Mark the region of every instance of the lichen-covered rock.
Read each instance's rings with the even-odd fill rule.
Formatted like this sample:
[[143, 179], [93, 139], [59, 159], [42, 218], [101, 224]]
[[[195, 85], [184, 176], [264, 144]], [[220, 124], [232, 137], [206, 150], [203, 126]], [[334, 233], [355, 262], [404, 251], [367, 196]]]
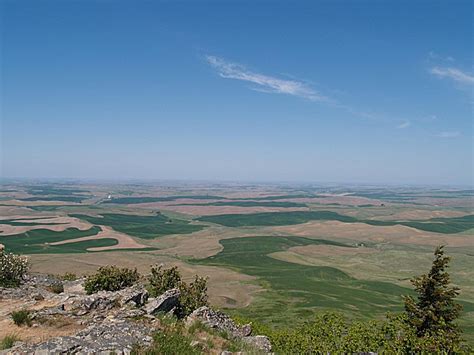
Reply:
[[91, 325], [74, 336], [66, 336], [53, 338], [47, 341], [37, 344], [23, 344], [11, 349], [8, 354], [22, 355], [25, 354], [91, 354], [109, 353], [122, 354], [130, 354], [133, 346], [149, 346], [152, 341], [151, 333], [155, 330], [140, 323], [120, 320], [122, 321], [104, 321], [103, 323]]
[[178, 305], [179, 301], [180, 293], [179, 289], [172, 289], [167, 291], [158, 297], [153, 299], [149, 300], [145, 307], [145, 311], [149, 314], [153, 315], [161, 312], [165, 313], [168, 312]]
[[131, 304], [137, 307], [143, 306], [147, 302], [149, 295], [148, 291], [144, 287], [140, 285], [136, 285], [117, 292], [120, 294], [120, 305], [122, 306], [127, 304]]
[[268, 353], [271, 352], [272, 348], [271, 342], [267, 336], [258, 335], [256, 336], [247, 336], [242, 338], [242, 341], [258, 349]]
[[205, 325], [211, 328], [216, 329], [227, 332], [232, 336], [240, 338], [245, 337], [250, 335], [252, 331], [250, 324], [241, 327], [235, 324], [233, 320], [228, 316], [222, 312], [216, 311], [206, 306], [204, 306], [199, 308], [189, 315], [186, 321], [188, 325], [196, 321], [201, 321]]
[[114, 292], [110, 292], [102, 291], [97, 293], [83, 298], [79, 298], [76, 303], [83, 311], [101, 310], [101, 311], [110, 309], [119, 304], [119, 295]]

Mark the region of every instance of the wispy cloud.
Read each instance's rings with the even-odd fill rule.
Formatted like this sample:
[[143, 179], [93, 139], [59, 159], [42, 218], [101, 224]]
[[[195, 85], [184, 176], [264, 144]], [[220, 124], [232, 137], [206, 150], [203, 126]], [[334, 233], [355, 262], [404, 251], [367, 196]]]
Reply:
[[411, 122], [407, 120], [404, 121], [396, 127], [398, 128], [396, 129], [403, 129], [407, 128], [411, 126]]
[[430, 69], [430, 73], [438, 77], [443, 78], [448, 78], [455, 81], [459, 83], [465, 84], [472, 85], [474, 84], [474, 77], [472, 74], [464, 72], [459, 69], [451, 67], [441, 67], [435, 66]]
[[430, 51], [428, 54], [429, 59], [437, 60], [441, 60], [445, 61], [454, 62], [455, 60], [455, 58], [451, 56], [444, 56], [437, 53], [433, 51]]
[[209, 55], [205, 57], [207, 61], [218, 73], [222, 78], [239, 80], [252, 83], [256, 85], [251, 89], [258, 91], [269, 93], [285, 94], [304, 98], [311, 101], [318, 101], [329, 102], [332, 100], [321, 94], [306, 83], [298, 80], [287, 80], [254, 72], [248, 70], [245, 66], [225, 60], [219, 57]]
[[460, 132], [458, 131], [444, 131], [437, 134], [436, 135], [437, 137], [442, 138], [455, 138], [460, 136]]

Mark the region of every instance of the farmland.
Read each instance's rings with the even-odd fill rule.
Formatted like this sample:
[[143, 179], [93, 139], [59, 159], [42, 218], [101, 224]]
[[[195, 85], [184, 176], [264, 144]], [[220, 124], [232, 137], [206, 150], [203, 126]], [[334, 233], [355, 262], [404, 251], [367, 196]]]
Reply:
[[1, 191], [0, 243], [6, 250], [29, 255], [34, 271], [51, 271], [55, 259], [63, 271], [91, 270], [91, 266], [112, 263], [137, 266], [141, 271], [158, 262], [179, 266], [189, 274], [198, 273], [209, 278], [209, 293], [215, 304], [237, 315], [246, 316], [278, 327], [288, 322], [299, 322], [322, 310], [337, 310], [352, 318], [382, 318], [386, 312], [401, 310], [402, 296], [413, 292], [409, 279], [428, 269], [435, 245], [444, 244], [453, 261], [450, 270], [453, 280], [462, 290], [459, 299], [464, 307], [461, 325], [470, 334], [474, 334], [474, 261], [474, 215], [471, 190], [416, 188], [364, 188], [337, 186], [207, 185], [192, 186], [148, 184], [32, 184], [6, 184]]
[[77, 214], [70, 214], [70, 216], [87, 221], [92, 224], [107, 225], [120, 232], [144, 239], [151, 239], [162, 236], [172, 234], [187, 234], [199, 231], [204, 228], [204, 226], [191, 224], [187, 221], [179, 219], [172, 219], [161, 214], [152, 216], [144, 216], [120, 214], [103, 213], [100, 217], [95, 217], [87, 215]]

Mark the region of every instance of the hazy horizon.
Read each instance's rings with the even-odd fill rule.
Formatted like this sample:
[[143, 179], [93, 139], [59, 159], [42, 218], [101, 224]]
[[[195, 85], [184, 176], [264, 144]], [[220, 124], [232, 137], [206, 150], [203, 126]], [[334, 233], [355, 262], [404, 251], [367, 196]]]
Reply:
[[474, 82], [472, 50], [472, 1], [328, 2], [161, 2], [128, 1], [92, 2], [26, 1], [2, 1], [1, 97], [2, 101], [0, 172], [2, 178], [117, 180], [160, 180], [362, 184], [474, 186], [472, 107]]

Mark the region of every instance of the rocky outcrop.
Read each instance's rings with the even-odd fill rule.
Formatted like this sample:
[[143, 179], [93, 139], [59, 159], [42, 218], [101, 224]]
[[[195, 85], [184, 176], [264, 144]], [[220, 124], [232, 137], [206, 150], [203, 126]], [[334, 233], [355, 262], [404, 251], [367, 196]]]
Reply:
[[92, 325], [81, 331], [74, 336], [66, 336], [53, 338], [39, 344], [23, 344], [14, 348], [9, 351], [10, 354], [74, 354], [93, 354], [102, 353], [129, 354], [134, 346], [150, 346], [152, 339], [151, 335], [154, 330], [151, 328], [139, 323], [120, 320], [122, 321], [105, 321], [101, 323]]
[[127, 288], [120, 292], [120, 305], [123, 306], [128, 304], [132, 304], [136, 307], [140, 307], [145, 305], [149, 297], [148, 291], [141, 285], [138, 285]]
[[145, 307], [146, 314], [154, 315], [161, 312], [166, 313], [170, 311], [178, 305], [180, 293], [179, 289], [172, 289], [167, 291], [160, 296], [154, 299], [150, 299], [148, 303]]
[[[86, 295], [82, 285], [83, 280], [63, 282], [64, 290], [58, 294], [50, 291], [50, 286], [58, 280], [47, 277], [40, 277], [36, 279], [30, 279], [19, 288], [11, 289], [0, 288], [0, 299], [7, 302], [10, 298], [13, 305], [21, 299], [25, 308], [32, 309], [30, 316], [33, 327], [40, 327], [44, 324], [66, 321], [67, 324], [74, 324], [73, 331], [49, 339], [39, 343], [17, 343], [12, 349], [0, 352], [2, 354], [129, 354], [134, 346], [147, 347], [152, 343], [152, 334], [160, 331], [160, 320], [155, 317], [161, 313], [170, 313], [179, 308], [180, 289], [171, 289], [156, 298], [149, 298], [148, 292], [142, 284], [135, 285], [116, 292], [101, 291], [91, 295]], [[271, 352], [271, 345], [267, 337], [259, 336], [251, 336], [252, 330], [250, 325], [238, 326], [227, 314], [202, 306], [185, 319], [185, 324], [190, 325], [195, 321], [200, 321], [209, 328], [227, 332], [232, 338], [241, 339], [251, 346], [266, 352]], [[197, 347], [201, 343], [195, 340]]]
[[252, 346], [265, 352], [270, 353], [272, 350], [272, 346], [270, 341], [268, 337], [266, 336], [259, 335], [255, 336], [249, 336], [242, 338], [242, 341]]
[[186, 321], [187, 324], [190, 324], [196, 321], [199, 321], [210, 328], [215, 329], [226, 332], [230, 335], [234, 337], [243, 337], [248, 336], [252, 333], [251, 327], [249, 324], [242, 327], [237, 326], [231, 318], [225, 314], [219, 311], [214, 310], [206, 306], [203, 306], [194, 311], [191, 315], [189, 315]]
[[205, 306], [199, 308], [186, 318], [186, 323], [189, 325], [194, 322], [199, 321], [210, 328], [226, 332], [232, 337], [240, 339], [250, 345], [266, 352], [271, 352], [272, 349], [270, 340], [265, 336], [251, 336], [252, 329], [250, 324], [239, 326], [227, 315], [219, 311], [214, 310]]

